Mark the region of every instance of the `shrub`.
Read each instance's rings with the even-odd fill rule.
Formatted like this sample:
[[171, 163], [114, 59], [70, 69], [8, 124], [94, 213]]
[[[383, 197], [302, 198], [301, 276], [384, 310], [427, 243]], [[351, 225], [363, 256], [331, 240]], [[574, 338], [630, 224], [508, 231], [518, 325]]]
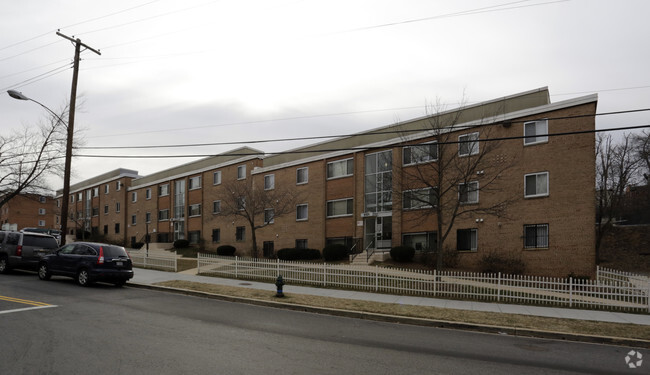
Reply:
[[482, 257], [479, 262], [479, 266], [482, 272], [487, 273], [497, 273], [499, 272], [509, 274], [515, 274], [519, 275], [524, 273], [525, 269], [525, 264], [521, 258], [511, 255], [499, 254], [491, 252]]
[[181, 239], [174, 241], [173, 246], [175, 248], [185, 248], [189, 247], [189, 241], [184, 239]]
[[408, 246], [402, 245], [391, 248], [390, 253], [391, 258], [395, 261], [400, 262], [408, 262], [413, 260], [415, 253], [415, 248]]
[[328, 245], [323, 249], [322, 254], [325, 261], [335, 261], [345, 259], [347, 258], [349, 253], [348, 249], [345, 245], [339, 244], [335, 244], [331, 245]]
[[217, 255], [224, 256], [233, 256], [236, 251], [236, 247], [229, 245], [222, 245], [218, 247], [217, 248]]
[[320, 259], [321, 257], [320, 251], [315, 249], [304, 249], [288, 248], [285, 248], [278, 250], [277, 255], [278, 259], [283, 260], [311, 260]]

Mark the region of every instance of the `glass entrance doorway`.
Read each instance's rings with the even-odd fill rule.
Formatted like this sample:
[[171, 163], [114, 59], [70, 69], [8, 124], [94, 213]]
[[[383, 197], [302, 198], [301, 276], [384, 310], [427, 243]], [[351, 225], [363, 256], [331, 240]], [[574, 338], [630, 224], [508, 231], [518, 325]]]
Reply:
[[387, 250], [391, 248], [392, 240], [392, 216], [381, 216], [377, 217], [365, 218], [364, 223], [364, 246], [366, 249], [383, 250]]

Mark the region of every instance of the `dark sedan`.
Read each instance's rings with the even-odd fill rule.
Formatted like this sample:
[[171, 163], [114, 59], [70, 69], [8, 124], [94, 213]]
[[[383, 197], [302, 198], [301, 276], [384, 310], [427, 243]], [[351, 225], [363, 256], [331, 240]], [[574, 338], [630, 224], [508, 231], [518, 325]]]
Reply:
[[48, 280], [54, 275], [73, 277], [80, 286], [87, 286], [96, 281], [101, 281], [113, 283], [118, 286], [122, 286], [133, 277], [132, 262], [128, 254], [123, 247], [108, 244], [85, 242], [76, 242], [60, 247], [55, 253], [47, 255], [40, 261], [38, 268], [38, 275], [41, 280]]

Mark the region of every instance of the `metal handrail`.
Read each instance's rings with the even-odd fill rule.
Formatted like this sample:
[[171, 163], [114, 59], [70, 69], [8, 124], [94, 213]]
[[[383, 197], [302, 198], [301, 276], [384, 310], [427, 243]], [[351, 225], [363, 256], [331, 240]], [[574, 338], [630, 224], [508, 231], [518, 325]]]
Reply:
[[366, 263], [368, 263], [371, 256], [374, 255], [375, 250], [374, 247], [372, 252], [371, 253], [368, 249], [374, 244], [375, 240], [374, 238], [365, 249], [365, 250], [367, 254], [367, 259]]

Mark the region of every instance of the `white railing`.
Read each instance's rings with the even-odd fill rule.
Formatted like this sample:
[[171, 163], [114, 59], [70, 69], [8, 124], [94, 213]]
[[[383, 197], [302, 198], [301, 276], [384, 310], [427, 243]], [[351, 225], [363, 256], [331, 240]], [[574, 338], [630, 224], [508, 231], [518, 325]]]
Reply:
[[197, 254], [197, 265], [199, 274], [245, 279], [274, 281], [281, 274], [285, 282], [291, 283], [386, 293], [414, 295], [458, 299], [473, 299], [499, 302], [562, 306], [581, 308], [596, 308], [632, 311], [650, 311], [650, 286], [638, 286], [632, 283], [602, 282], [595, 280], [527, 276], [460, 272], [415, 271], [411, 270], [365, 266], [341, 265], [331, 265], [324, 263], [293, 262], [255, 258], [225, 257], [207, 254]]
[[133, 266], [144, 268], [150, 268], [166, 270], [170, 271], [177, 272], [178, 269], [177, 264], [177, 257], [175, 252], [168, 255], [156, 254], [148, 255], [144, 252], [137, 251], [139, 252], [130, 252], [131, 257]]
[[643, 293], [647, 295], [650, 294], [650, 277], [633, 273], [604, 268], [597, 266], [597, 270], [596, 279], [599, 283], [608, 285], [612, 284], [625, 285], [632, 287], [636, 287]]

